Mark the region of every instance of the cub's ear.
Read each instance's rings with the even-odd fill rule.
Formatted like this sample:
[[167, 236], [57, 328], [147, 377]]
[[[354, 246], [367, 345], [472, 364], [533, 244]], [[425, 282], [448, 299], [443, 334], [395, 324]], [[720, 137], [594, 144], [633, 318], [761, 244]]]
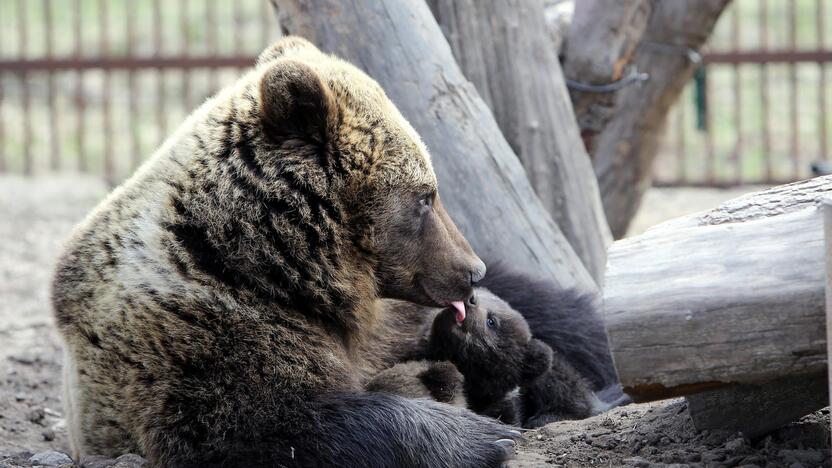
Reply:
[[525, 382], [533, 380], [551, 369], [553, 358], [553, 351], [548, 345], [537, 339], [532, 339], [527, 345], [524, 356], [521, 373], [521, 379]]
[[260, 88], [263, 124], [268, 134], [281, 137], [299, 137], [313, 140], [319, 143], [326, 141], [329, 133], [333, 128], [337, 113], [335, 100], [331, 90], [311, 67], [303, 63], [291, 60], [280, 60], [271, 65], [262, 78]]
[[321, 52], [312, 43], [307, 40], [297, 36], [286, 36], [277, 41], [273, 44], [265, 49], [257, 58], [256, 63], [258, 66], [264, 64], [282, 57], [288, 53], [294, 51], [300, 51]]

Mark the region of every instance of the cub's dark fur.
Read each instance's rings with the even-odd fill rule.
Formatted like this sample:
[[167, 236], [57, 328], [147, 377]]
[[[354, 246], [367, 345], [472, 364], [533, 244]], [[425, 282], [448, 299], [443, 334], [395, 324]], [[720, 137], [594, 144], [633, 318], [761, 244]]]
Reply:
[[367, 375], [396, 353], [386, 344], [373, 343], [379, 297], [398, 298], [434, 307], [468, 299], [485, 269], [443, 209], [429, 156], [418, 136], [375, 82], [351, 65], [322, 53], [305, 40], [287, 37], [265, 51], [253, 69], [200, 107], [134, 176], [115, 191], [74, 231], [56, 268], [52, 294], [55, 319], [65, 343], [65, 404], [73, 455], [142, 453], [154, 467], [255, 466], [498, 466], [507, 458], [514, 432], [494, 421], [448, 404], [364, 391]]
[[434, 360], [447, 360], [455, 364], [465, 379], [464, 389], [468, 407], [479, 414], [484, 414], [511, 424], [521, 424], [523, 415], [516, 410], [513, 398], [510, 393], [518, 387], [530, 384], [549, 370], [552, 362], [552, 351], [548, 346], [532, 337], [527, 324], [520, 314], [513, 310], [503, 301], [485, 289], [476, 288], [476, 304], [469, 305], [469, 312], [462, 324], [457, 324], [453, 309], [446, 309], [439, 313], [433, 321], [429, 335], [424, 339], [422, 344], [426, 358]]
[[623, 394], [611, 356], [603, 323], [598, 313], [600, 306], [597, 299], [570, 289], [560, 289], [548, 282], [531, 278], [500, 262], [488, 262], [488, 275], [477, 285], [488, 289], [505, 301], [526, 319], [534, 337], [544, 342], [567, 361], [578, 373], [589, 381], [592, 389], [607, 403], [613, 406], [629, 402], [629, 397]]
[[[418, 307], [393, 301], [389, 303], [389, 318], [398, 322], [407, 317], [424, 323], [412, 338], [405, 338], [397, 345], [403, 359], [429, 359], [436, 363], [451, 361], [464, 377], [465, 404], [475, 412], [493, 417], [507, 423], [527, 426], [564, 419], [580, 419], [590, 416], [597, 408], [596, 399], [585, 380], [559, 355], [541, 341], [533, 338], [524, 317], [486, 289], [476, 288], [476, 301], [469, 301], [467, 318], [460, 324], [456, 322], [453, 308], [418, 311]], [[451, 373], [446, 379], [423, 380], [421, 373], [430, 361], [419, 360], [399, 364], [376, 375], [368, 386], [374, 390], [414, 397], [434, 396], [440, 389], [457, 388], [456, 380]], [[403, 330], [408, 328], [396, 324], [395, 329]], [[394, 341], [400, 339], [393, 336], [387, 338]]]

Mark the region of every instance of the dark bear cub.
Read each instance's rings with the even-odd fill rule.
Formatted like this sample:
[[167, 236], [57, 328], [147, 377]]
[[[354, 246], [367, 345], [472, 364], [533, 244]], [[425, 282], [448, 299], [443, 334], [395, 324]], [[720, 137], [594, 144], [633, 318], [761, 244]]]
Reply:
[[[418, 342], [413, 345], [405, 361], [377, 374], [367, 386], [368, 390], [397, 394], [413, 398], [427, 397], [446, 402], [466, 405], [469, 409], [511, 424], [533, 427], [561, 419], [580, 419], [592, 415], [595, 398], [586, 382], [563, 357], [541, 341], [532, 337], [529, 327], [522, 315], [487, 290], [478, 287], [476, 296], [469, 301], [464, 311], [451, 307], [426, 315]], [[458, 375], [447, 368], [451, 362], [462, 375]]]
[[623, 392], [611, 357], [603, 322], [599, 314], [600, 306], [598, 298], [590, 294], [573, 289], [563, 289], [543, 280], [529, 276], [501, 262], [489, 261], [487, 265], [488, 275], [477, 285], [487, 289], [502, 299], [523, 316], [532, 331], [533, 336], [547, 344], [568, 363], [570, 370], [574, 370], [585, 379], [607, 409], [620, 405], [631, 403], [631, 399]]
[[528, 385], [545, 374], [552, 366], [552, 349], [542, 342], [532, 338], [528, 325], [520, 315], [501, 300], [486, 290], [479, 289], [475, 298], [468, 303], [468, 315], [463, 318], [454, 308], [448, 308], [439, 313], [433, 321], [429, 334], [425, 339], [424, 347], [427, 358], [433, 360], [447, 360], [455, 364], [464, 377], [464, 390], [468, 407], [478, 413], [490, 416], [511, 424], [522, 424], [524, 411], [517, 406], [518, 401], [513, 391], [519, 387]]

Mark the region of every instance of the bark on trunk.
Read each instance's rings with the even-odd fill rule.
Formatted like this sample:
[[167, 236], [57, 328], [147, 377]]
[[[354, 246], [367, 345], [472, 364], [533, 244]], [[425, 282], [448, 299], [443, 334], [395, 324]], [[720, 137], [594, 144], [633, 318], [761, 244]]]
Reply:
[[660, 225], [639, 236], [612, 244], [604, 294], [606, 322], [611, 348], [623, 387], [637, 402], [687, 394], [735, 383], [761, 384], [781, 377], [816, 374], [826, 370], [825, 293], [823, 216], [818, 201], [832, 191], [832, 177], [823, 177], [764, 191], [728, 202], [714, 210]]
[[[730, 0], [675, 0], [656, 2], [647, 27], [635, 52], [632, 63], [639, 71], [648, 73], [649, 79], [639, 85], [630, 85], [618, 92], [616, 107], [611, 119], [595, 137], [591, 153], [607, 219], [614, 237], [619, 239], [625, 235], [630, 222], [637, 210], [644, 192], [650, 185], [653, 161], [657, 152], [661, 129], [671, 106], [676, 100], [697, 66], [690, 53], [699, 50], [709, 36], [718, 18]], [[599, 46], [587, 40], [576, 43], [577, 37], [567, 43], [568, 49]], [[598, 18], [603, 18], [615, 9], [608, 9], [610, 2], [603, 2], [605, 7]], [[576, 106], [580, 110], [585, 105], [580, 102]], [[573, 59], [566, 57], [567, 65]]]
[[[564, 73], [567, 78], [576, 82], [597, 85], [606, 85], [622, 79], [625, 71], [646, 28], [656, 0], [582, 0], [576, 3], [571, 25], [564, 46]], [[580, 132], [587, 150], [593, 151], [595, 137], [602, 131], [614, 113], [617, 93], [609, 92], [590, 92], [574, 89], [570, 91]]]
[[439, 180], [442, 199], [452, 217], [479, 255], [490, 261], [500, 260], [534, 276], [552, 281], [560, 287], [574, 287], [582, 291], [597, 292], [595, 283], [533, 190], [522, 167], [501, 132], [488, 108], [462, 74], [441, 31], [425, 3], [412, 1], [370, 0], [347, 2], [336, 0], [273, 0], [283, 27], [289, 33], [306, 37], [322, 49], [350, 61], [375, 78], [429, 146]]
[[600, 285], [606, 263], [606, 251], [612, 239], [605, 218], [592, 165], [580, 139], [556, 51], [551, 46], [542, 0], [428, 0], [429, 4], [464, 74], [474, 85], [493, 113], [506, 139], [519, 158], [535, 191], [584, 264]]

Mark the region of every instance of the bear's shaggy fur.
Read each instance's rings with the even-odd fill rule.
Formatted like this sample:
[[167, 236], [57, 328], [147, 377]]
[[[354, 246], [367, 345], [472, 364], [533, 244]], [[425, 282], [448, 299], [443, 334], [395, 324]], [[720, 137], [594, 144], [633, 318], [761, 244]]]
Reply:
[[436, 361], [420, 360], [418, 361], [406, 361], [395, 365], [376, 374], [366, 386], [367, 391], [393, 394], [413, 398], [430, 398], [437, 401], [463, 407], [468, 407], [464, 394], [464, 377], [450, 361]]
[[65, 343], [65, 399], [73, 456], [133, 452], [144, 455], [152, 466], [497, 466], [506, 458], [516, 432], [472, 412], [449, 405], [363, 391], [368, 372], [388, 358], [385, 345], [368, 354], [378, 313], [378, 297], [391, 297], [436, 307], [467, 299], [485, 270], [442, 207], [428, 153], [417, 135], [374, 81], [351, 65], [322, 53], [305, 40], [287, 37], [263, 52], [255, 68], [200, 107], [132, 178], [116, 190], [74, 231], [56, 268], [52, 294], [55, 319]]

